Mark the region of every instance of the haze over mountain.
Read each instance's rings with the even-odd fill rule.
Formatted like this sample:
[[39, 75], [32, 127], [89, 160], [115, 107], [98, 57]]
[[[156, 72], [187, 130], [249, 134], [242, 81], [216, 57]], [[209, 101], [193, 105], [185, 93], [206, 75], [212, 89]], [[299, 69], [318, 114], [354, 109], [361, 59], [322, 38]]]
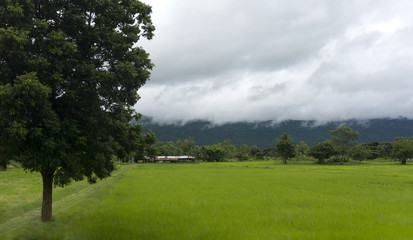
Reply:
[[316, 143], [324, 141], [331, 138], [329, 131], [334, 129], [339, 126], [346, 125], [359, 132], [359, 143], [372, 142], [393, 142], [396, 137], [409, 137], [413, 136], [413, 120], [403, 119], [374, 119], [366, 121], [358, 121], [354, 120], [335, 122], [330, 122], [322, 125], [318, 125], [313, 121], [297, 121], [291, 120], [279, 123], [276, 123], [268, 121], [251, 123], [246, 122], [230, 123], [219, 125], [215, 125], [211, 122], [198, 120], [184, 123], [177, 123], [161, 124], [154, 122], [149, 118], [143, 118], [141, 122], [144, 126], [146, 130], [150, 130], [154, 132], [160, 141], [172, 141], [183, 140], [192, 136], [198, 145], [211, 145], [230, 139], [232, 143], [238, 146], [242, 144], [256, 145], [262, 149], [274, 147], [278, 137], [284, 132], [291, 135], [295, 144], [301, 141], [304, 141], [311, 146]]

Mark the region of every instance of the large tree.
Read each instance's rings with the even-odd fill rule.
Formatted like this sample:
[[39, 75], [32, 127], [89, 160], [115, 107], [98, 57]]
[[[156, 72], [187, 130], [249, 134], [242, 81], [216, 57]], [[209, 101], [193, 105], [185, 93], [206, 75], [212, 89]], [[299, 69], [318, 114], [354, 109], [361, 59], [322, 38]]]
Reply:
[[52, 194], [53, 184], [63, 186], [74, 180], [82, 180], [85, 175], [90, 183], [109, 176], [114, 169], [112, 158], [114, 154], [123, 155], [134, 147], [132, 143], [139, 137], [140, 126], [132, 125], [130, 121], [138, 116], [132, 108], [139, 98], [137, 91], [149, 78], [153, 66], [147, 53], [135, 44], [143, 37], [148, 39], [152, 39], [154, 28], [151, 21], [151, 7], [139, 1], [133, 0], [113, 1], [80, 0], [76, 1], [57, 0], [51, 1], [29, 0], [0, 1], [0, 142], [5, 150], [3, 154], [4, 158], [20, 161], [25, 170], [41, 172], [43, 182], [43, 200], [41, 217], [44, 222], [52, 219]]

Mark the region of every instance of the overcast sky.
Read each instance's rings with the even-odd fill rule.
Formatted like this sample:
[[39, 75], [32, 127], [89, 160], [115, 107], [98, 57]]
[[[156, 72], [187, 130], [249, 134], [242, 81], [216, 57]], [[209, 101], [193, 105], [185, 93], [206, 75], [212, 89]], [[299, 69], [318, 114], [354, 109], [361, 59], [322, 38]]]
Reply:
[[135, 107], [138, 112], [162, 122], [182, 120], [205, 119], [218, 123], [240, 121], [258, 121], [267, 120], [280, 121], [288, 119], [328, 121], [354, 119], [413, 117], [413, 0], [351, 0], [343, 1], [321, 0], [153, 0], [143, 0], [153, 7], [153, 21], [157, 29], [153, 40], [139, 42], [150, 54], [155, 66], [151, 80], [138, 91], [142, 98]]

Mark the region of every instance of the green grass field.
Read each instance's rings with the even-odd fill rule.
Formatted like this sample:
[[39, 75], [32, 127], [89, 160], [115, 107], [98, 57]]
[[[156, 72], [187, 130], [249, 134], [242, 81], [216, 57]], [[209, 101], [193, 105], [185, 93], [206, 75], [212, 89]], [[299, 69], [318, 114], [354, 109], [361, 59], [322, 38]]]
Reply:
[[341, 165], [281, 164], [277, 162], [257, 162], [182, 164], [138, 164], [122, 166], [112, 177], [93, 185], [82, 182], [75, 183], [65, 188], [54, 188], [54, 221], [45, 224], [40, 221], [41, 189], [41, 179], [38, 173], [25, 173], [20, 169], [12, 169], [0, 173], [0, 239], [270, 239], [413, 239], [413, 165], [402, 166], [391, 163], [352, 165]]

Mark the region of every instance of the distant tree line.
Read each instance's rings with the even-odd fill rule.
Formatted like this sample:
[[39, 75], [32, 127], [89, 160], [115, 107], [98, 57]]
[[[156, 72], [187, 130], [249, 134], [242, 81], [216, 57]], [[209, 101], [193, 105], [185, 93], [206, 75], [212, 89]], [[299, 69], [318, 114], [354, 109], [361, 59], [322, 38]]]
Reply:
[[413, 138], [397, 137], [393, 143], [380, 143], [376, 142], [357, 144], [356, 141], [359, 137], [359, 133], [346, 126], [340, 126], [335, 129], [330, 131], [331, 139], [316, 144], [310, 148], [304, 142], [300, 142], [295, 148], [295, 153], [292, 148], [291, 138], [285, 133], [281, 136], [276, 145], [276, 152], [281, 159], [282, 157], [283, 163], [287, 163], [287, 160], [295, 158], [296, 160], [298, 156], [304, 157], [307, 156], [316, 159], [316, 162], [320, 164], [331, 163], [340, 163], [347, 162], [351, 159], [358, 162], [380, 158], [383, 159], [391, 159], [402, 162], [400, 164], [406, 164], [409, 159], [413, 158]]
[[132, 153], [136, 162], [143, 160], [145, 156], [149, 157], [164, 156], [177, 156], [186, 155], [193, 156], [196, 161], [216, 162], [231, 161], [247, 161], [277, 159], [281, 159], [284, 164], [291, 160], [296, 161], [305, 160], [310, 161], [314, 161], [319, 164], [336, 163], [342, 164], [351, 160], [359, 162], [372, 159], [396, 160], [401, 162], [401, 164], [406, 164], [408, 159], [413, 158], [413, 138], [406, 138], [402, 137], [396, 138], [394, 142], [390, 143], [384, 143], [374, 142], [357, 144], [359, 133], [346, 126], [340, 126], [335, 129], [330, 131], [331, 139], [317, 143], [311, 147], [307, 145], [304, 141], [300, 141], [297, 145], [294, 145], [292, 139], [287, 133], [283, 133], [275, 142], [274, 147], [262, 150], [255, 145], [250, 146], [246, 144], [238, 146], [232, 144], [231, 140], [226, 140], [222, 142], [211, 145], [197, 145], [192, 137], [183, 140], [162, 142], [158, 141], [154, 133], [150, 131], [144, 136], [139, 149]]
[[[195, 161], [217, 162], [234, 161], [247, 161], [280, 159], [285, 165], [290, 161], [314, 161], [319, 164], [342, 164], [351, 160], [359, 162], [376, 159], [400, 161], [401, 164], [406, 164], [408, 160], [413, 158], [413, 138], [397, 137], [394, 142], [386, 143], [373, 142], [357, 144], [359, 133], [346, 126], [340, 126], [335, 129], [330, 131], [331, 139], [317, 143], [310, 147], [302, 140], [298, 144], [294, 145], [293, 140], [287, 133], [283, 133], [275, 142], [274, 147], [265, 149], [261, 149], [255, 145], [250, 146], [246, 144], [238, 146], [234, 145], [229, 139], [213, 145], [197, 145], [192, 136], [183, 140], [160, 142], [152, 131], [142, 133], [143, 129], [140, 129], [140, 136], [130, 147], [130, 151], [117, 154], [116, 159], [123, 162], [145, 162], [145, 157], [154, 158], [157, 156], [193, 156]], [[0, 170], [6, 170], [11, 160], [0, 156]]]
[[158, 141], [153, 133], [149, 131], [143, 139], [151, 139], [150, 141], [146, 141], [143, 151], [137, 151], [134, 155], [135, 161], [137, 162], [144, 159], [144, 157], [169, 156], [193, 156], [196, 160], [201, 161], [213, 162], [232, 161], [262, 160], [263, 160], [265, 156], [274, 156], [274, 152], [272, 149], [263, 151], [256, 146], [249, 146], [245, 144], [238, 147], [232, 144], [230, 140], [226, 140], [220, 143], [212, 145], [200, 146], [196, 144], [193, 138], [188, 138], [183, 140], [162, 142]]

